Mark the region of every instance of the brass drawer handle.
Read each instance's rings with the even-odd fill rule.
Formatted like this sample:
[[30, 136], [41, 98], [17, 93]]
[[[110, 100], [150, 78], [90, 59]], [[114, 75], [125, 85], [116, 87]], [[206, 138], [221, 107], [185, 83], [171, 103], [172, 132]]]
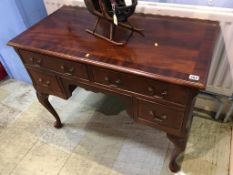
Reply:
[[34, 62], [34, 58], [32, 57], [31, 57], [28, 59], [32, 62]]
[[48, 79], [44, 84], [43, 82], [43, 86], [48, 87], [49, 87], [51, 83]]
[[60, 66], [61, 69], [64, 73], [64, 75], [71, 76], [72, 76], [74, 71], [74, 67], [72, 67], [67, 70], [65, 66], [63, 65]]
[[121, 84], [122, 86], [122, 81], [119, 79], [117, 80], [110, 85], [116, 88], [118, 88]]
[[42, 80], [44, 79], [40, 78], [37, 80], [41, 83], [44, 81]]
[[38, 59], [37, 58], [36, 63], [41, 64], [42, 60], [40, 59]]
[[122, 84], [122, 81], [119, 79], [118, 78], [115, 82], [111, 82], [110, 78], [107, 76], [106, 75], [104, 79], [108, 84], [109, 82], [110, 86], [117, 87]]
[[168, 95], [168, 92], [166, 91], [164, 91], [161, 93], [161, 97], [164, 98]]
[[116, 86], [117, 85], [121, 85], [122, 83], [123, 82], [119, 79], [115, 81]]
[[45, 83], [48, 87], [51, 83], [48, 79]]
[[150, 95], [154, 95], [155, 93], [153, 88], [152, 87], [148, 87], [148, 90]]
[[74, 71], [74, 67], [71, 67], [68, 71], [68, 72], [73, 73]]
[[72, 76], [74, 74], [66, 72], [63, 74], [67, 76]]
[[64, 65], [61, 65], [60, 67], [64, 72], [65, 68]]
[[149, 113], [153, 118], [153, 120], [160, 122], [161, 122], [167, 119], [167, 116], [166, 115], [162, 115], [160, 116], [156, 115], [156, 113], [154, 111], [150, 110]]
[[33, 64], [36, 66], [39, 66], [40, 68], [42, 61], [42, 59], [40, 58], [37, 59], [33, 57], [30, 57], [29, 59], [32, 63]]
[[38, 79], [38, 81], [43, 85], [41, 86], [49, 87], [51, 85], [51, 81], [47, 80], [47, 82], [46, 80], [44, 84], [44, 80], [41, 78]]
[[155, 95], [155, 91], [154, 88], [153, 88], [149, 86], [148, 89], [150, 95], [158, 98], [165, 98], [168, 94], [168, 92], [164, 90], [160, 95]]
[[110, 80], [108, 76], [105, 76], [104, 80], [107, 82], [111, 81]]

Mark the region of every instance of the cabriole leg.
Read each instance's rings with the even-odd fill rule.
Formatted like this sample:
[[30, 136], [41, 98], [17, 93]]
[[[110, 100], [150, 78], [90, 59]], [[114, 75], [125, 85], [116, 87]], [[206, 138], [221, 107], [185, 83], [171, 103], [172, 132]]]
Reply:
[[181, 167], [181, 165], [177, 162], [180, 157], [179, 163], [180, 161], [181, 163], [183, 159], [183, 155], [182, 154], [184, 153], [187, 142], [187, 137], [178, 137], [171, 135], [167, 134], [168, 139], [173, 143], [175, 147], [169, 164], [169, 167], [172, 172], [176, 172], [180, 171]]
[[53, 115], [56, 120], [54, 124], [54, 127], [57, 128], [62, 128], [62, 126], [63, 126], [57, 113], [52, 106], [48, 100], [49, 94], [48, 94], [37, 92], [37, 97], [40, 103]]

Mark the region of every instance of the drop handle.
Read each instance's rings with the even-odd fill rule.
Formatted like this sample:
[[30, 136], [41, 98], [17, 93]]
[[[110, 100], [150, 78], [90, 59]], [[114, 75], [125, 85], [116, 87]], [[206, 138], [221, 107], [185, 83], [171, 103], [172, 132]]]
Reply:
[[148, 87], [148, 92], [149, 90], [150, 95], [154, 95], [154, 93], [155, 93], [153, 88], [152, 87]]
[[48, 79], [43, 85], [47, 87], [49, 87], [51, 83]]
[[159, 116], [155, 114], [157, 113], [151, 110], [150, 112], [149, 110], [149, 114], [153, 117], [153, 120], [160, 122], [161, 122], [167, 119], [167, 116], [165, 115], [163, 115]]
[[28, 59], [32, 62], [34, 62], [34, 57], [31, 57]]
[[68, 71], [71, 73], [75, 72], [74, 71], [74, 67], [71, 67]]
[[43, 86], [48, 87], [49, 87], [51, 83], [52, 82], [48, 80], [44, 82], [45, 81], [41, 78], [38, 79], [38, 80]]
[[61, 65], [60, 67], [64, 72], [65, 68], [64, 65]]
[[122, 84], [122, 81], [119, 79], [115, 81], [115, 84], [118, 85]]
[[74, 68], [73, 67], [71, 68], [66, 71], [65, 72], [64, 74], [68, 76], [72, 76], [74, 71]]
[[32, 63], [33, 64], [37, 66], [40, 66], [42, 62], [42, 59], [38, 58], [40, 59], [33, 58], [35, 57], [30, 57], [29, 59]]
[[67, 70], [67, 68], [63, 65], [60, 66], [60, 67], [62, 71], [63, 71], [65, 75], [70, 76], [71, 76], [74, 71], [74, 67], [72, 67]]
[[42, 60], [41, 59], [37, 59], [36, 63], [41, 64]]
[[164, 98], [168, 95], [168, 92], [166, 91], [164, 91], [161, 93], [161, 97]]
[[111, 81], [109, 77], [107, 76], [105, 76], [104, 79], [106, 82], [110, 84], [110, 86], [116, 87], [122, 84], [122, 81], [119, 79], [115, 81]]
[[149, 94], [152, 96], [159, 98], [165, 98], [168, 94], [168, 92], [164, 90], [161, 94], [160, 92], [160, 95], [156, 95], [155, 92], [154, 88], [150, 87], [148, 87]]
[[108, 76], [105, 76], [104, 80], [107, 82], [111, 81], [110, 80]]

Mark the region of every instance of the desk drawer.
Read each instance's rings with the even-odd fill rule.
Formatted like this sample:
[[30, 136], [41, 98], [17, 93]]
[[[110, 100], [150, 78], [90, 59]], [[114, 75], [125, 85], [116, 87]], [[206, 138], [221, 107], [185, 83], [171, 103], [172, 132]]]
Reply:
[[26, 65], [30, 65], [32, 66], [45, 68], [56, 72], [61, 73], [66, 76], [72, 76], [75, 78], [89, 79], [88, 78], [87, 69], [85, 65], [73, 61], [69, 61], [62, 59], [57, 58], [45, 55], [35, 53], [23, 50], [19, 50], [20, 54], [21, 55], [23, 60]]
[[40, 70], [27, 69], [29, 73], [30, 74], [34, 84], [35, 88], [41, 92], [46, 93], [53, 95], [57, 95], [58, 96], [63, 97], [62, 89], [61, 88], [56, 77], [54, 75], [40, 71]]
[[151, 102], [143, 100], [138, 100], [138, 111], [137, 118], [140, 120], [142, 120], [147, 123], [151, 125], [160, 125], [165, 126], [171, 128], [179, 129], [181, 128], [184, 116], [184, 110], [171, 106], [167, 106], [153, 102]]
[[145, 78], [138, 76], [125, 73], [118, 72], [100, 68], [95, 68], [95, 66], [92, 70], [93, 72], [94, 82], [102, 84], [107, 85], [114, 88], [119, 88], [127, 90], [138, 93], [158, 99], [162, 99], [176, 103], [186, 105], [188, 101], [189, 97], [189, 89], [184, 87], [163, 82], [154, 80], [149, 78]]

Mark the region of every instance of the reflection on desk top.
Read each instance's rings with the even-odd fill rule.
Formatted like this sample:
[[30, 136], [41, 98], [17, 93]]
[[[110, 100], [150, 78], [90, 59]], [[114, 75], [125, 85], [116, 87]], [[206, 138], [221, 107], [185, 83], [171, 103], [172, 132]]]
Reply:
[[[206, 83], [214, 46], [219, 29], [218, 22], [171, 17], [141, 14], [135, 14], [129, 20], [134, 26], [144, 29], [144, 37], [136, 33], [132, 36], [127, 45], [119, 46], [114, 45], [87, 33], [85, 29], [94, 27], [96, 18], [84, 8], [64, 6], [60, 9], [23, 33], [12, 40], [8, 44], [17, 48], [25, 49], [44, 54], [48, 54], [54, 56], [100, 66], [144, 76], [159, 80], [196, 88], [204, 88]], [[97, 31], [107, 35], [109, 31], [109, 24], [102, 20], [101, 25]], [[118, 28], [115, 37], [120, 40], [128, 36], [127, 30]]]

